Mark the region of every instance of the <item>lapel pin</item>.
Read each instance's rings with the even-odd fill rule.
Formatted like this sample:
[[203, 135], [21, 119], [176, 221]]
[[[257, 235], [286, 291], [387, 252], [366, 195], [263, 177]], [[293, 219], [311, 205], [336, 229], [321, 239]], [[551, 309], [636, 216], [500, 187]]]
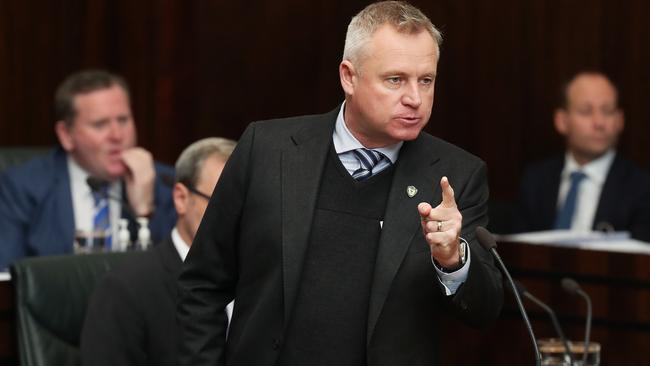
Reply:
[[407, 195], [411, 198], [415, 196], [416, 195], [418, 191], [416, 187], [412, 186], [408, 186], [406, 190]]

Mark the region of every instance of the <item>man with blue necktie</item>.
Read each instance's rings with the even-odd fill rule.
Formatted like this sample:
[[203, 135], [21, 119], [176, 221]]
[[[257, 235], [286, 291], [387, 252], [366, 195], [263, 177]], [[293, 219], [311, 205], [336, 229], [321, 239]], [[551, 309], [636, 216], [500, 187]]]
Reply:
[[522, 181], [518, 212], [514, 219], [515, 232], [559, 229], [581, 231], [601, 230], [612, 231], [629, 231], [633, 238], [650, 242], [650, 178], [647, 171], [643, 171], [621, 156], [615, 149], [624, 125], [624, 115], [618, 104], [618, 91], [609, 78], [600, 72], [584, 71], [572, 77], [562, 90], [561, 106], [556, 110], [554, 121], [556, 130], [566, 139], [566, 151], [564, 155], [536, 163], [527, 168]]
[[0, 177], [0, 270], [22, 257], [72, 253], [75, 245], [89, 245], [74, 239], [79, 233], [87, 237], [102, 238], [102, 245], [109, 246], [117, 231], [119, 219], [124, 216], [132, 221], [135, 229], [135, 217], [148, 217], [152, 240], [160, 240], [167, 235], [174, 225], [176, 217], [171, 196], [171, 187], [163, 183], [163, 175], [173, 177], [173, 168], [154, 161], [150, 152], [137, 145], [136, 127], [131, 110], [128, 85], [120, 76], [99, 70], [87, 70], [72, 74], [62, 82], [55, 93], [55, 110], [57, 122], [54, 127], [60, 145], [49, 154], [3, 172]]
[[[179, 316], [182, 339], [180, 365], [270, 366], [435, 365], [439, 350], [436, 340], [446, 335], [439, 322], [440, 316], [454, 316], [471, 325], [483, 325], [497, 318], [502, 302], [501, 276], [489, 254], [476, 242], [475, 227], [487, 224], [487, 183], [485, 163], [455, 146], [422, 132], [431, 115], [441, 35], [422, 11], [404, 2], [388, 1], [371, 4], [354, 17], [349, 25], [339, 74], [346, 101], [329, 113], [253, 123], [244, 132], [216, 187], [181, 274]], [[227, 321], [222, 309], [236, 296], [232, 322], [226, 338]]]

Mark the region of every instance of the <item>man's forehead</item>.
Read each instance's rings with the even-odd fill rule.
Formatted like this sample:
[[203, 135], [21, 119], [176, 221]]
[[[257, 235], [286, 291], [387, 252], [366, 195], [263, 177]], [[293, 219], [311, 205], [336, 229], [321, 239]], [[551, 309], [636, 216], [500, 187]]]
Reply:
[[376, 61], [401, 60], [416, 63], [429, 63], [436, 64], [438, 60], [438, 53], [437, 44], [426, 30], [415, 33], [403, 32], [398, 32], [394, 27], [382, 27], [375, 32], [367, 45], [365, 52], [365, 58]]
[[593, 98], [612, 100], [615, 104], [617, 101], [617, 94], [616, 90], [609, 80], [603, 76], [598, 74], [586, 74], [576, 77], [569, 85], [567, 91], [568, 102], [579, 102], [585, 100], [595, 99]]

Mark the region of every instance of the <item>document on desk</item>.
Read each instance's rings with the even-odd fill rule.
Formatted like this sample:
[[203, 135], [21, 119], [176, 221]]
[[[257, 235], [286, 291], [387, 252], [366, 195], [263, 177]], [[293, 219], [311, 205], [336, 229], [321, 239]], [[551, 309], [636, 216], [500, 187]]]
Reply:
[[594, 250], [615, 252], [634, 253], [650, 255], [650, 243], [643, 242], [630, 238], [629, 232], [602, 232], [598, 231], [582, 232], [570, 230], [553, 230], [507, 235], [497, 235], [497, 241], [517, 242], [575, 248], [590, 250]]
[[3, 281], [9, 281], [11, 280], [11, 276], [9, 272], [7, 271], [3, 271], [5, 272], [0, 272], [0, 282]]

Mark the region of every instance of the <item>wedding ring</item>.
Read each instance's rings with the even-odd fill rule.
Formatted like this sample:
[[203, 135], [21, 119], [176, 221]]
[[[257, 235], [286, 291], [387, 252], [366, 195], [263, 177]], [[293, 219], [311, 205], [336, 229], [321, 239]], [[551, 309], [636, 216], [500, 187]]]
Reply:
[[437, 221], [437, 230], [438, 232], [442, 231], [442, 221]]

